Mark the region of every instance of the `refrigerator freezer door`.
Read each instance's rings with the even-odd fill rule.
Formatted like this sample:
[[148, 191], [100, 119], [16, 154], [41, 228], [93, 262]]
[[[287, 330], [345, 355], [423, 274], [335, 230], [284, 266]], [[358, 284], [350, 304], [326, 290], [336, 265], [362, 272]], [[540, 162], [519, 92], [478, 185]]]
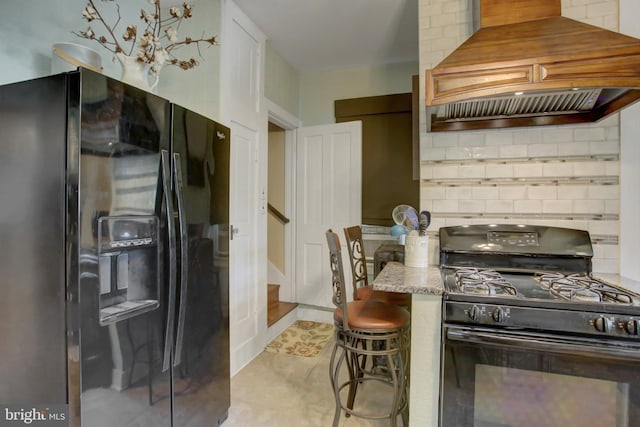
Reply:
[[228, 263], [228, 247], [229, 149], [228, 129], [202, 116], [174, 105], [173, 110], [173, 129], [174, 173], [179, 173], [174, 182], [178, 198], [181, 228], [187, 234], [178, 239], [181, 243], [179, 260], [183, 263], [179, 269], [183, 277], [179, 281], [179, 312], [177, 324], [173, 382], [175, 392], [174, 407], [174, 425], [184, 427], [214, 426], [223, 422], [226, 417], [230, 402], [228, 289], [229, 268]]
[[[78, 227], [77, 251], [81, 260], [78, 288], [79, 293], [81, 388], [81, 427], [119, 426], [124, 427], [171, 427], [171, 369], [162, 370], [165, 351], [168, 304], [167, 231], [163, 198], [161, 164], [161, 151], [169, 149], [169, 105], [166, 100], [98, 74], [82, 70], [81, 77], [79, 123], [79, 191], [78, 214], [74, 227]], [[143, 310], [137, 306], [145, 301], [149, 303]], [[100, 277], [102, 272], [109, 272], [109, 278]]]

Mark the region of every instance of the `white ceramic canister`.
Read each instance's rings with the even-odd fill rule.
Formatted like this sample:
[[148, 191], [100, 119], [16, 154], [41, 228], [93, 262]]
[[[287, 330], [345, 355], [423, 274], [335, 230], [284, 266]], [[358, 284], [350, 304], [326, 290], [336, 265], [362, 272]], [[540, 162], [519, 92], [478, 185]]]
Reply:
[[429, 255], [428, 251], [429, 245], [429, 236], [422, 236], [410, 234], [406, 236], [405, 247], [405, 252], [404, 265], [410, 267], [428, 267], [429, 263]]

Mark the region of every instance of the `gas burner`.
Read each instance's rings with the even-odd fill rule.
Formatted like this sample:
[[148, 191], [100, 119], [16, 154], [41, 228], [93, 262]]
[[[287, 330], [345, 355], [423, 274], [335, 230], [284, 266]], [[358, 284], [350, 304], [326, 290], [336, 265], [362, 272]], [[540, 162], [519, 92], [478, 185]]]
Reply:
[[569, 301], [602, 302], [625, 304], [633, 304], [633, 297], [627, 293], [605, 284], [589, 276], [582, 274], [565, 275], [561, 273], [536, 273], [535, 277], [544, 288], [548, 289], [551, 294]]
[[516, 295], [517, 291], [500, 273], [494, 270], [481, 270], [477, 268], [459, 268], [454, 272], [455, 281], [460, 291], [466, 294], [495, 295]]

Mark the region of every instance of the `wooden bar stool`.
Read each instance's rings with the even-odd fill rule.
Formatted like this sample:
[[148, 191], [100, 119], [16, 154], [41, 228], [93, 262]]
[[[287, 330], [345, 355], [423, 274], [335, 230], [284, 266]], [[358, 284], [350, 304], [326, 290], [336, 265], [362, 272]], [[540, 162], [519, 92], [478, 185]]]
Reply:
[[365, 254], [361, 227], [358, 225], [344, 228], [344, 233], [348, 250], [352, 274], [353, 292], [353, 300], [373, 299], [398, 305], [409, 308], [411, 304], [411, 294], [403, 293], [379, 291], [373, 289], [368, 280], [368, 276], [366, 264], [366, 258]]
[[[410, 342], [409, 328], [410, 324], [410, 314], [406, 309], [397, 305], [372, 299], [364, 299], [347, 302], [347, 297], [339, 238], [332, 230], [327, 230], [326, 235], [330, 253], [330, 263], [332, 275], [333, 302], [336, 307], [334, 311], [335, 343], [330, 360], [330, 377], [336, 401], [333, 427], [337, 427], [343, 410], [347, 416], [352, 415], [368, 419], [390, 419], [390, 426], [397, 427], [397, 416], [402, 414], [404, 426], [408, 420], [407, 364]], [[357, 388], [372, 380], [389, 385], [391, 389], [388, 413], [366, 413], [354, 409]], [[386, 368], [384, 372], [376, 371], [370, 359], [384, 357]], [[345, 361], [348, 372], [348, 379], [340, 383], [340, 372]], [[348, 387], [347, 399], [343, 402], [341, 391]]]

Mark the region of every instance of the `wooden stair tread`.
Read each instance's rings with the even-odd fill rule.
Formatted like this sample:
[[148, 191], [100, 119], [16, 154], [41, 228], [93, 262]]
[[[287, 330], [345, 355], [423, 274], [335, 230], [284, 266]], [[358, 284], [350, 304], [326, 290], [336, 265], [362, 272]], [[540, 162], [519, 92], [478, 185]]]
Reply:
[[268, 316], [267, 320], [268, 326], [271, 326], [290, 312], [298, 306], [298, 303], [282, 302], [277, 302], [277, 304], [269, 304], [268, 309]]

